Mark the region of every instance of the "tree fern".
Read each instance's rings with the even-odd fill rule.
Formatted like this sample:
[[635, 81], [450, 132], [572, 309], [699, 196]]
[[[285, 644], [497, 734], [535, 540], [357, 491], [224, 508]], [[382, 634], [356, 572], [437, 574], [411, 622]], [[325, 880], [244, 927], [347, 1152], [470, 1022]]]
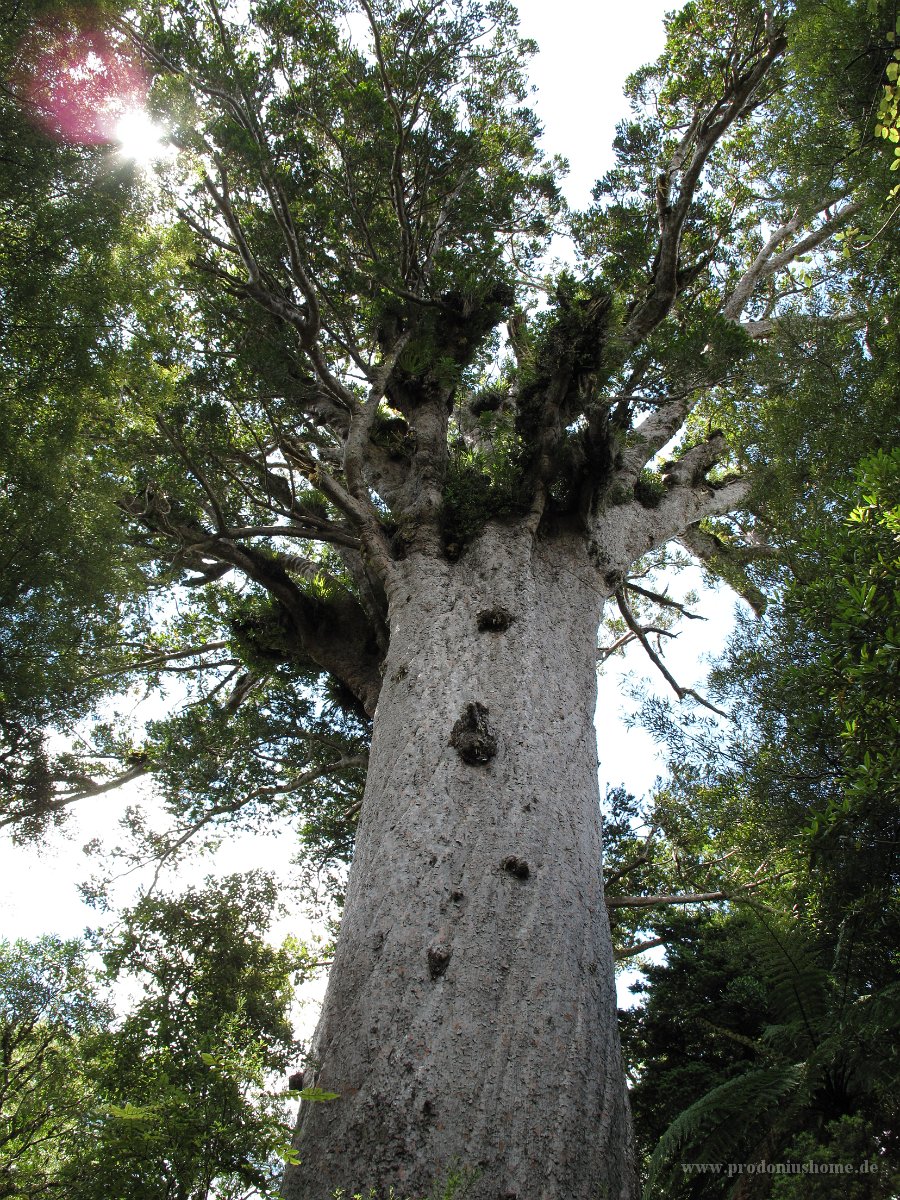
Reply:
[[802, 929], [781, 927], [766, 913], [757, 910], [756, 915], [761, 927], [753, 946], [760, 974], [767, 983], [770, 1004], [779, 1024], [779, 1029], [770, 1031], [769, 1040], [786, 1047], [788, 1040], [796, 1040], [807, 1054], [814, 1050], [823, 1034], [833, 1009], [832, 986], [828, 971], [819, 962], [806, 932]]
[[670, 1126], [659, 1142], [651, 1158], [645, 1192], [645, 1200], [670, 1194], [677, 1179], [683, 1178], [679, 1169], [686, 1158], [697, 1163], [719, 1163], [735, 1158], [755, 1141], [776, 1105], [784, 1116], [784, 1101], [791, 1107], [802, 1087], [805, 1069], [804, 1064], [790, 1064], [750, 1071], [719, 1085], [685, 1110]]

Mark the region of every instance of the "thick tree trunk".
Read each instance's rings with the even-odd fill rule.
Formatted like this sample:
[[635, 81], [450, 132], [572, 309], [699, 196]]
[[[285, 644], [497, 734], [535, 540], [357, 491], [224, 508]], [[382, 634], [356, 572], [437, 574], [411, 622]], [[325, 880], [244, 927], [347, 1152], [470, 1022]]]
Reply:
[[582, 540], [568, 537], [535, 542], [521, 531], [492, 526], [456, 563], [418, 557], [399, 564], [399, 582], [391, 598], [390, 648], [375, 723], [369, 774], [338, 948], [305, 1082], [339, 1094], [336, 1101], [303, 1104], [295, 1142], [303, 1163], [286, 1174], [285, 1200], [325, 1200], [336, 1190], [418, 1198], [438, 1189], [457, 1168], [475, 1174], [467, 1195], [478, 1200], [629, 1200], [633, 1193], [628, 1117], [617, 1033], [612, 955], [602, 893], [596, 743], [594, 727], [596, 632], [601, 596]]

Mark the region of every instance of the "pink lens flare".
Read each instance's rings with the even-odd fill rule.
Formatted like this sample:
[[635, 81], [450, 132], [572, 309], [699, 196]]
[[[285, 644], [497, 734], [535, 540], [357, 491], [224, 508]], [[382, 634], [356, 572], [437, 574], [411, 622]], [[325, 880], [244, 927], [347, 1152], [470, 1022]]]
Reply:
[[115, 141], [115, 128], [123, 113], [144, 108], [150, 86], [147, 76], [127, 46], [97, 25], [81, 24], [77, 27], [63, 17], [56, 21], [45, 21], [34, 29], [22, 49], [20, 75], [29, 108], [34, 117], [48, 132], [64, 142], [85, 145], [107, 144]]

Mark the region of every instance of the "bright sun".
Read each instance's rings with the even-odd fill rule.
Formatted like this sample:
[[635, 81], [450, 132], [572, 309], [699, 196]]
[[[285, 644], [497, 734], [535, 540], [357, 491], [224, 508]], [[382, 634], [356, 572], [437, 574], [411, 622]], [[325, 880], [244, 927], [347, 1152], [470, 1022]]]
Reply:
[[133, 161], [139, 166], [146, 169], [158, 162], [172, 157], [174, 150], [165, 140], [165, 130], [143, 109], [130, 109], [123, 113], [116, 123], [114, 133], [121, 155]]

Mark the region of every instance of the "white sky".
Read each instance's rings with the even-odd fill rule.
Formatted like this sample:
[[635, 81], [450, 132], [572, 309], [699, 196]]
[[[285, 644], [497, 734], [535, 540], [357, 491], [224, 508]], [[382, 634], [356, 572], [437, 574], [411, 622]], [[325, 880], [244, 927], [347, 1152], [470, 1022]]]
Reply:
[[[621, 91], [626, 75], [659, 53], [663, 44], [662, 16], [672, 5], [664, 0], [631, 0], [627, 6], [605, 0], [520, 0], [521, 29], [541, 46], [530, 75], [539, 90], [532, 103], [545, 127], [545, 148], [568, 158], [571, 169], [565, 190], [569, 203], [579, 208], [589, 203], [592, 184], [611, 164], [610, 147], [616, 124], [628, 112]], [[128, 803], [145, 802], [138, 788], [106, 795], [77, 812], [65, 835], [52, 835], [44, 848], [19, 847], [0, 839], [0, 936], [33, 938], [45, 932], [77, 937], [86, 925], [98, 924], [98, 914], [82, 904], [76, 887], [93, 869], [79, 848], [93, 837], [115, 840], [117, 818]], [[640, 651], [631, 651], [624, 664], [615, 659], [601, 676], [598, 718], [601, 787], [623, 783], [637, 795], [647, 791], [663, 768], [655, 745], [649, 735], [622, 726], [619, 687], [623, 671], [644, 669]], [[719, 652], [732, 622], [735, 598], [726, 588], [703, 595], [699, 609], [711, 619], [705, 624], [689, 621], [677, 641], [668, 645], [666, 663], [684, 686], [699, 684], [704, 672], [703, 655]], [[211, 870], [223, 873], [259, 867], [286, 872], [294, 847], [291, 836], [276, 838], [236, 838], [222, 845], [214, 861], [193, 862], [174, 886], [197, 881]], [[696, 587], [699, 573], [693, 572], [675, 587]], [[291, 929], [302, 936], [306, 922], [294, 922]], [[657, 689], [664, 693], [667, 687], [661, 679]]]

